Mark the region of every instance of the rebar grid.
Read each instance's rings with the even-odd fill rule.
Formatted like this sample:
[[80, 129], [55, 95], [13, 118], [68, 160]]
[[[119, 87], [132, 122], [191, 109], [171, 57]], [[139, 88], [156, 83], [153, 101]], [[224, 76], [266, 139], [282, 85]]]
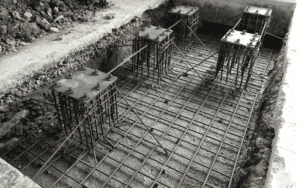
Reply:
[[[242, 147], [242, 143], [247, 141], [247, 133], [253, 129], [255, 117], [253, 113], [256, 101], [259, 96], [259, 88], [252, 90], [252, 94], [248, 93], [232, 93], [234, 80], [229, 79], [227, 83], [218, 81], [209, 81], [213, 76], [205, 71], [217, 62], [211, 58], [184, 76], [180, 75], [185, 70], [203, 60], [210, 55], [210, 51], [198, 44], [192, 44], [184, 59], [179, 51], [172, 55], [171, 61], [174, 65], [171, 74], [164, 74], [161, 79], [161, 88], [151, 89], [152, 82], [146, 79], [148, 74], [144, 71], [137, 79], [134, 75], [124, 73], [125, 69], [131, 70], [130, 66], [125, 67], [117, 72], [120, 79], [117, 83], [117, 87], [124, 96], [125, 100], [118, 95], [118, 107], [120, 123], [103, 134], [115, 149], [110, 151], [100, 145], [96, 146], [94, 152], [87, 152], [81, 147], [79, 134], [74, 135], [76, 142], [66, 153], [58, 153], [35, 180], [42, 186], [67, 187], [79, 187], [83, 185], [87, 187], [155, 187], [159, 185], [166, 187], [187, 187], [191, 186], [198, 187], [218, 187], [232, 181], [234, 170], [238, 164], [238, 157]], [[33, 169], [38, 170], [34, 161], [46, 161], [52, 150], [57, 149], [61, 139], [55, 142], [48, 136], [39, 138], [39, 135], [34, 134], [34, 143], [25, 141], [17, 146], [21, 151], [17, 153], [10, 152], [2, 156], [15, 166], [19, 165], [17, 160], [27, 155], [30, 159], [23, 165], [22, 172], [31, 177]], [[270, 62], [272, 54], [267, 50], [263, 50], [254, 68], [263, 75], [267, 69], [266, 64]], [[146, 125], [150, 127], [150, 131], [159, 139], [169, 154], [164, 155], [162, 150], [148, 133], [148, 131], [133, 113], [133, 108]], [[218, 40], [213, 40], [207, 36], [199, 36], [211, 51], [216, 44]], [[261, 87], [262, 81], [256, 74], [250, 82]], [[196, 76], [198, 73], [202, 76], [203, 80]], [[185, 58], [189, 59], [190, 65], [186, 62]], [[153, 58], [148, 62], [154, 64]], [[153, 69], [148, 70], [153, 74]], [[52, 178], [47, 177], [50, 173]], [[47, 179], [48, 183], [42, 179]]]

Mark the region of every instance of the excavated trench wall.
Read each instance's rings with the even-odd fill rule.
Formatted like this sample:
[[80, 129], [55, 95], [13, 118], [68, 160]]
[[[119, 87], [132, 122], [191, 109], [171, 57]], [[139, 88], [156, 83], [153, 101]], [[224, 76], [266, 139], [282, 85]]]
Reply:
[[273, 34], [281, 36], [285, 35], [288, 29], [288, 26], [292, 17], [295, 3], [296, 3], [296, 0], [177, 0], [176, 3], [181, 4], [192, 6], [198, 6], [200, 10], [200, 16], [203, 21], [218, 23], [223, 23], [231, 26], [235, 25], [240, 18], [246, 6], [250, 5], [250, 4], [254, 5], [258, 5], [273, 8], [273, 19], [270, 27], [268, 31]]
[[245, 146], [245, 151], [240, 157], [240, 166], [237, 170], [235, 174], [233, 187], [240, 188], [246, 188], [250, 187], [257, 186], [263, 187], [265, 183], [265, 179], [267, 174], [272, 150], [272, 142], [274, 138], [275, 134], [274, 125], [274, 114], [280, 87], [282, 83], [282, 79], [285, 71], [286, 61], [285, 55], [286, 47], [287, 46], [283, 46], [279, 53], [279, 55], [275, 61], [273, 68], [268, 74], [270, 78], [263, 92], [261, 100], [259, 102], [260, 106], [258, 112], [258, 118], [256, 122], [256, 126], [253, 134], [250, 139], [250, 144], [247, 146]]

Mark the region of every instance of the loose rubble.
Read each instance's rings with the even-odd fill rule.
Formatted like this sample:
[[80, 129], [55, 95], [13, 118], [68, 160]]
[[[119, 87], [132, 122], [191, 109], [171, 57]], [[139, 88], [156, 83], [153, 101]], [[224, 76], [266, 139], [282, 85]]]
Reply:
[[83, 1], [79, 0], [38, 0], [32, 3], [34, 1], [27, 1], [16, 0], [12, 1], [7, 1], [7, 3], [2, 3], [0, 7], [0, 34], [1, 38], [0, 43], [0, 57], [17, 51], [24, 46], [15, 46], [5, 43], [7, 39], [18, 42], [32, 42], [46, 33], [57, 32], [62, 29], [62, 26], [67, 25], [71, 25], [72, 22], [77, 21], [85, 22], [90, 21], [95, 12], [111, 6], [104, 0]]

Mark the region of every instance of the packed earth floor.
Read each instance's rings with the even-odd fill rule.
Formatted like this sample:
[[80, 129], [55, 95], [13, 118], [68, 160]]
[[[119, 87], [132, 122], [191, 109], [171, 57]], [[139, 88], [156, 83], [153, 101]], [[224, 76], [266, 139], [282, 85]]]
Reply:
[[[221, 35], [198, 34], [205, 46], [196, 40], [193, 44], [189, 46], [187, 51], [175, 49], [171, 59], [171, 68], [157, 86], [151, 87], [152, 81], [141, 76], [136, 78], [130, 71], [130, 63], [124, 66], [113, 74], [118, 77], [117, 86], [121, 93], [118, 97], [118, 111], [122, 121], [106, 133], [106, 139], [116, 147], [111, 152], [102, 145], [98, 144], [95, 155], [92, 151], [88, 152], [78, 143], [68, 153], [58, 152], [47, 165], [45, 170], [33, 180], [43, 187], [103, 187], [154, 187], [187, 187], [226, 187], [231, 184], [234, 173], [239, 166], [239, 157], [245, 149], [255, 126], [258, 104], [264, 85], [268, 79], [268, 72], [273, 68], [273, 64], [278, 54], [278, 50], [263, 48], [254, 68], [254, 73], [250, 81], [248, 91], [235, 92], [233, 78], [227, 81], [218, 79], [212, 80], [214, 68], [211, 66], [216, 65], [217, 54], [192, 70], [186, 73], [190, 66], [198, 64], [212, 54], [218, 51]], [[49, 158], [66, 137], [55, 131], [59, 122], [54, 118], [25, 138], [10, 150], [5, 152], [1, 157], [14, 166], [20, 169], [22, 173], [31, 178]], [[167, 151], [167, 155], [133, 112], [136, 112]]]

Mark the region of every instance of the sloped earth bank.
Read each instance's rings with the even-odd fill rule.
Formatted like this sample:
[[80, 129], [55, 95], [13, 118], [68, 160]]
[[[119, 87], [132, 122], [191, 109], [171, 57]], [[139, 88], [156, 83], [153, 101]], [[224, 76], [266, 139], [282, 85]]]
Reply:
[[236, 171], [234, 179], [234, 187], [239, 188], [245, 188], [264, 187], [265, 182], [272, 150], [272, 141], [275, 135], [275, 131], [272, 126], [273, 124], [274, 114], [280, 87], [282, 83], [286, 62], [284, 55], [286, 48], [284, 45], [281, 50], [279, 55], [274, 64], [274, 68], [269, 72], [270, 79], [263, 93], [263, 96], [260, 102], [260, 108], [255, 130], [250, 141], [249, 145], [244, 147], [248, 147], [248, 150], [241, 155], [240, 160], [241, 168]]
[[109, 5], [106, 0], [0, 0], [0, 31], [1, 41], [0, 50], [0, 57], [7, 54], [15, 52], [24, 46], [29, 42], [33, 42], [38, 38], [40, 38], [53, 32], [59, 32], [65, 28], [70, 26], [74, 21], [84, 22], [93, 21], [93, 16], [95, 12], [113, 5]]

